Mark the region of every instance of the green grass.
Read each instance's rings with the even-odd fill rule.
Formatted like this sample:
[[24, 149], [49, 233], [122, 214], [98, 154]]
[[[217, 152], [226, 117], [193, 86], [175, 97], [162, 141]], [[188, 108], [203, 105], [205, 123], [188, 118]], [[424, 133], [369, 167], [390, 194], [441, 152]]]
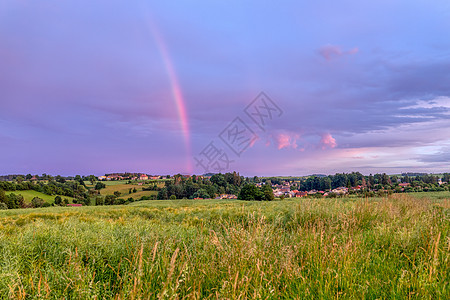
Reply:
[[[39, 192], [32, 190], [24, 190], [22, 191], [7, 191], [4, 193], [9, 194], [13, 193], [14, 194], [19, 195], [19, 194], [23, 196], [26, 203], [30, 203], [31, 201], [34, 197], [38, 197], [49, 203], [53, 203], [56, 196], [57, 195], [49, 195]], [[66, 198], [69, 199], [69, 202], [72, 202], [73, 198], [65, 196], [61, 196], [62, 199]]]
[[422, 198], [439, 199], [450, 199], [450, 191], [444, 191], [442, 192], [421, 192], [411, 193], [407, 194], [410, 195], [415, 198], [422, 199]]
[[[104, 196], [107, 195], [113, 195], [115, 191], [119, 191], [121, 194], [120, 198], [127, 199], [131, 197], [135, 200], [137, 200], [143, 196], [157, 195], [158, 191], [143, 191], [142, 188], [144, 187], [148, 187], [148, 185], [139, 185], [135, 182], [127, 185], [127, 181], [101, 181], [106, 184], [105, 188], [100, 190], [100, 194]], [[136, 188], [137, 192], [129, 194], [129, 188], [133, 189]], [[164, 181], [158, 182], [158, 186], [164, 186]]]
[[269, 202], [251, 202], [227, 200], [208, 200], [140, 201], [128, 206], [67, 208], [63, 207], [0, 211], [0, 297], [19, 299], [160, 299], [329, 299], [336, 298], [359, 299], [448, 299], [450, 295], [450, 199], [420, 198], [403, 194], [387, 198], [361, 199], [293, 199]]

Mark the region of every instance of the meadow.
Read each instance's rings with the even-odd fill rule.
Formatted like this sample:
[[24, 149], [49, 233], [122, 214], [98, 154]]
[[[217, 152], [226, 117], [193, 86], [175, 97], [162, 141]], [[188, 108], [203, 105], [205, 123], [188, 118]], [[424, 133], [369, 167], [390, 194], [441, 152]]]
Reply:
[[[31, 203], [32, 199], [36, 197], [43, 199], [45, 201], [50, 204], [54, 202], [56, 195], [48, 195], [37, 191], [31, 190], [22, 190], [18, 191], [8, 191], [4, 192], [7, 194], [11, 194], [12, 193], [17, 195], [21, 195], [24, 197], [24, 201], [27, 203]], [[63, 199], [66, 198], [69, 200], [69, 204], [73, 202], [73, 198], [71, 197], [64, 196], [59, 196]]]
[[[140, 185], [136, 182], [128, 183], [124, 180], [119, 181], [101, 181], [107, 186], [99, 191], [102, 196], [108, 195], [112, 195], [116, 192], [120, 192], [121, 196], [119, 197], [125, 199], [132, 198], [135, 200], [137, 200], [144, 196], [148, 197], [154, 195], [155, 197], [159, 193], [156, 191], [143, 191], [142, 189], [149, 186], [148, 184], [144, 185]], [[95, 187], [89, 181], [85, 181], [86, 186], [91, 188]], [[160, 187], [164, 187], [164, 181], [161, 180], [156, 183]], [[138, 192], [129, 194], [129, 190], [135, 188]]]
[[93, 207], [58, 207], [0, 211], [0, 297], [19, 299], [219, 299], [330, 299], [334, 298], [363, 299], [448, 299], [450, 295], [450, 198], [447, 193], [416, 197], [412, 195], [396, 194], [386, 198], [290, 199], [281, 201], [263, 202], [228, 200], [201, 200], [141, 201], [125, 206]]

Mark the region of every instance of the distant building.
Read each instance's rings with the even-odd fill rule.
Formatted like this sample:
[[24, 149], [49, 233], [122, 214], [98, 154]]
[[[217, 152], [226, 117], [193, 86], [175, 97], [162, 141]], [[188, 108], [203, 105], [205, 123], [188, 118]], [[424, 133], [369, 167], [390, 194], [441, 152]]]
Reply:
[[297, 198], [306, 197], [308, 194], [308, 192], [304, 191], [295, 191], [295, 197]]
[[344, 187], [339, 187], [337, 188], [332, 190], [331, 192], [332, 192], [336, 194], [344, 194], [348, 193], [348, 188]]
[[148, 180], [148, 176], [144, 174], [143, 174], [141, 175], [140, 175], [139, 179], [142, 180]]

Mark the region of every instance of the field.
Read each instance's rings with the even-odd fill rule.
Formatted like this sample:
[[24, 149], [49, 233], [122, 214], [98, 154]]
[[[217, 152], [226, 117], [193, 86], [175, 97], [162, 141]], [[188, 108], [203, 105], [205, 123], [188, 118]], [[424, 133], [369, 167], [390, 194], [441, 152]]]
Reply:
[[[142, 188], [144, 187], [148, 187], [148, 185], [138, 185], [137, 182], [133, 182], [127, 185], [127, 181], [101, 181], [107, 186], [99, 192], [102, 196], [109, 195], [113, 195], [116, 190], [121, 193], [120, 199], [121, 198], [127, 199], [131, 197], [135, 200], [137, 200], [143, 196], [148, 196], [155, 195], [155, 196], [159, 193], [156, 191], [143, 191]], [[137, 192], [129, 194], [129, 189], [136, 188]], [[84, 181], [87, 187], [94, 187], [88, 181]], [[164, 186], [164, 181], [159, 181], [157, 186]]]
[[[9, 194], [13, 193], [17, 195], [19, 195], [19, 194], [23, 196], [26, 203], [30, 203], [31, 201], [34, 197], [38, 197], [49, 203], [53, 203], [56, 196], [57, 195], [49, 195], [39, 192], [32, 190], [23, 190], [19, 191], [8, 191], [4, 193]], [[62, 199], [67, 198], [71, 204], [73, 198], [65, 196], [61, 196]]]
[[386, 198], [360, 199], [307, 199], [266, 202], [253, 202], [221, 200], [140, 201], [127, 206], [66, 208], [68, 207], [0, 211], [0, 252], [2, 256], [0, 270], [0, 297], [20, 299], [111, 299], [145, 299], [149, 298], [186, 299], [212, 298], [217, 299], [329, 299], [333, 298], [404, 299], [448, 299], [450, 294], [450, 200], [446, 194], [434, 194], [429, 198], [399, 194]]

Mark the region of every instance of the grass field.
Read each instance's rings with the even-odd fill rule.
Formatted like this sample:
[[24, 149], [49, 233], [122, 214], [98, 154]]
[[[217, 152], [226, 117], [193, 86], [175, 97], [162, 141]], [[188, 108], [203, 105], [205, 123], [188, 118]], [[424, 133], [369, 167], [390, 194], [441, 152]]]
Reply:
[[[13, 193], [17, 195], [19, 195], [19, 194], [23, 196], [26, 203], [30, 203], [31, 201], [34, 197], [38, 197], [49, 203], [53, 203], [56, 196], [57, 195], [49, 195], [39, 192], [32, 190], [25, 190], [21, 191], [8, 191], [4, 193], [9, 194]], [[62, 196], [61, 197], [62, 199], [67, 198], [71, 204], [73, 199], [72, 197]]]
[[[127, 199], [131, 197], [136, 200], [142, 197], [142, 196], [146, 196], [157, 195], [158, 191], [143, 191], [142, 188], [149, 185], [138, 185], [137, 182], [132, 182], [131, 184], [127, 184], [127, 181], [101, 181], [107, 186], [99, 192], [102, 196], [109, 195], [113, 195], [116, 190], [121, 193], [120, 199], [121, 198]], [[129, 194], [129, 189], [136, 188], [137, 192]], [[164, 186], [164, 181], [159, 181], [157, 186]], [[93, 187], [89, 182], [85, 182], [88, 187]]]
[[305, 199], [264, 202], [253, 202], [221, 200], [140, 201], [128, 206], [67, 208], [63, 207], [1, 211], [0, 216], [0, 292], [1, 298], [28, 299], [145, 299], [149, 298], [182, 299], [212, 298], [217, 299], [329, 299], [333, 298], [404, 299], [448, 299], [450, 295], [450, 201], [444, 194], [418, 198], [413, 195], [400, 194], [383, 199]]

